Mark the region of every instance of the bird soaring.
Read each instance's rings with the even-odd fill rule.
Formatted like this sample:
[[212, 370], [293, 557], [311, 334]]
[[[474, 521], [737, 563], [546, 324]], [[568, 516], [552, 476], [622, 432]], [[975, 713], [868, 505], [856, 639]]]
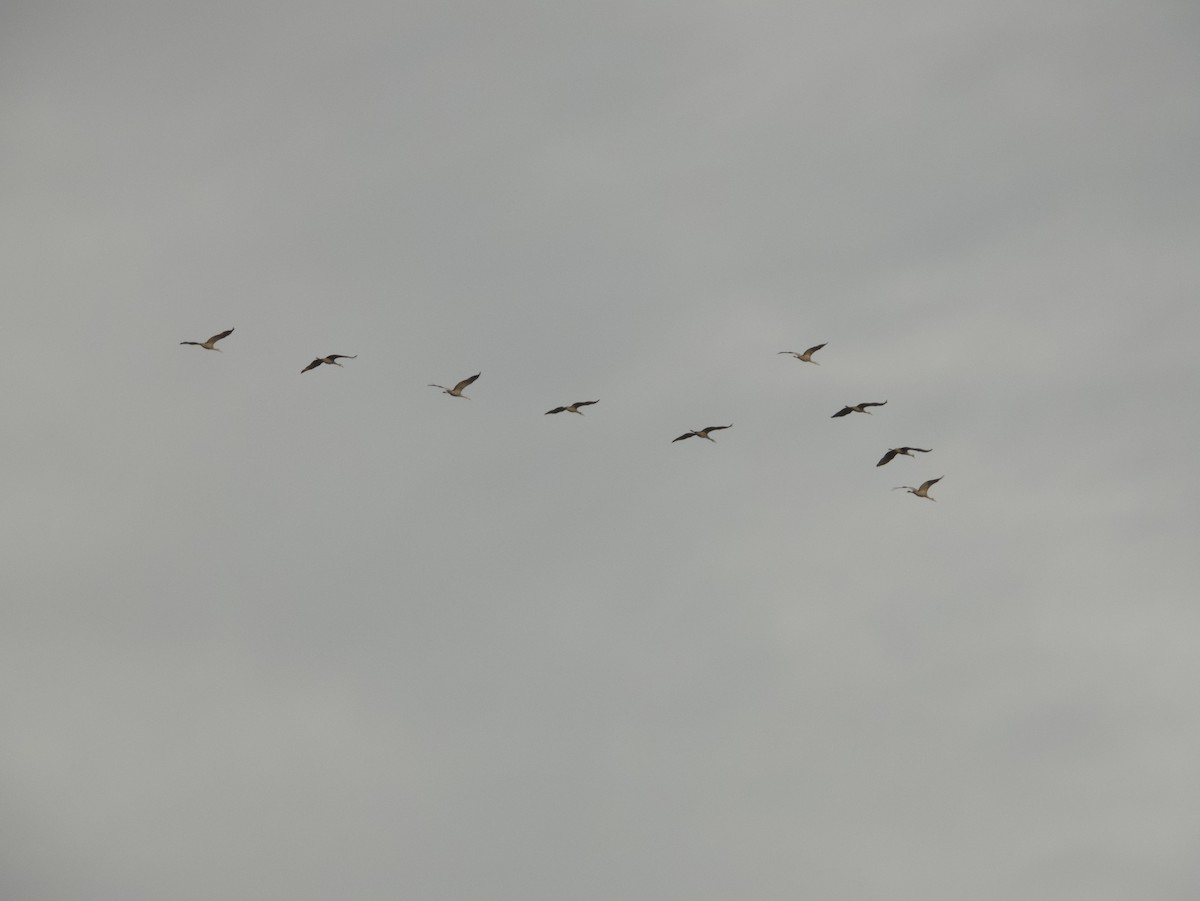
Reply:
[[882, 402], [864, 402], [854, 405], [846, 406], [831, 416], [831, 418], [836, 418], [845, 416], [852, 412], [866, 413], [870, 416], [870, 411], [865, 409], [867, 407], [880, 406], [885, 405], [887, 401]]
[[323, 364], [335, 365], [341, 367], [344, 365], [335, 361], [342, 358], [353, 359], [358, 355], [351, 355], [331, 354], [331, 355], [316, 358], [301, 371], [302, 374]]
[[732, 427], [732, 424], [725, 426], [712, 426], [699, 430], [690, 431], [672, 440], [672, 443], [694, 437], [698, 437], [705, 438], [715, 443], [715, 439], [711, 438], [709, 433], [713, 431], [725, 429]]
[[557, 414], [563, 412], [571, 412], [583, 415], [582, 411], [578, 409], [579, 407], [596, 404], [599, 400], [591, 401], [576, 402], [567, 406], [560, 406], [546, 412], [544, 415], [548, 415]]
[[911, 486], [898, 486], [891, 490], [897, 490], [904, 489], [916, 496], [928, 499], [932, 501], [936, 500], [928, 495], [928, 489], [945, 477], [938, 477], [922, 483], [918, 489]]
[[217, 342], [229, 336], [235, 330], [232, 328], [213, 336], [203, 342], [187, 341], [180, 342], [181, 345], [190, 345], [199, 346], [205, 349], [214, 350], [220, 352], [220, 348], [214, 347]]
[[464, 389], [478, 379], [481, 373], [478, 373], [459, 382], [452, 388], [447, 388], [444, 386], [430, 383], [429, 386], [438, 388], [448, 395], [468, 399], [462, 392]]
[[819, 365], [818, 362], [812, 359], [812, 354], [826, 346], [827, 342], [809, 348], [803, 352], [789, 351], [782, 351], [777, 353], [782, 354], [788, 354], [793, 356], [798, 360]]
[[888, 450], [875, 466], [882, 466], [888, 463], [898, 455], [903, 455], [913, 457], [913, 452], [927, 453], [933, 449], [924, 449], [912, 447], [901, 447], [899, 448], [893, 448]]

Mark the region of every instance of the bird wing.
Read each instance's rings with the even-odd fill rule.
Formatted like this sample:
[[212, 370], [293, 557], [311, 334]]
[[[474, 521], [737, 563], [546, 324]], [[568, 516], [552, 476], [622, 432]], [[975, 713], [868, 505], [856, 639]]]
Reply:
[[592, 401], [575, 402], [572, 406], [579, 407], [596, 404], [600, 400], [596, 400]]
[[778, 352], [778, 354], [784, 354], [796, 356], [798, 355], [797, 352], [789, 351], [780, 351], [782, 352]]
[[889, 449], [876, 465], [881, 466], [886, 464], [892, 460], [897, 455], [898, 451], [894, 449]]
[[235, 330], [231, 328], [209, 338], [207, 343], [215, 343], [229, 336]]
[[852, 412], [852, 408], [849, 406], [845, 406], [839, 411], [832, 415], [831, 418], [836, 418], [845, 416]]
[[543, 415], [557, 414], [563, 412], [568, 408], [561, 406], [548, 411]]
[[886, 401], [882, 402], [862, 402], [859, 406], [863, 407], [876, 406], [880, 406], [884, 405], [888, 402]]
[[471, 384], [477, 379], [478, 379], [481, 373], [476, 373], [476, 374], [463, 380], [456, 384], [453, 390], [455, 392], [459, 392]]
[[301, 371], [302, 374], [319, 366], [322, 364], [323, 360], [319, 358], [315, 359], [303, 369]]
[[922, 484], [920, 490], [926, 491], [933, 485], [945, 477], [938, 477], [927, 481]]
[[827, 342], [809, 348], [804, 352], [805, 356], [811, 354], [817, 351], [826, 346]]
[[672, 443], [679, 441], [698, 435], [699, 433], [694, 431], [690, 431], [672, 440]]
[[338, 359], [344, 358], [349, 359], [354, 359], [358, 355], [352, 355], [332, 354], [324, 358], [328, 361], [332, 361]]
[[902, 449], [909, 452], [913, 451], [925, 453], [925, 452], [929, 452], [933, 449], [924, 449], [913, 447], [906, 447]]
[[713, 426], [707, 427], [700, 431], [705, 432], [711, 432], [711, 431], [727, 429], [733, 426], [732, 424], [724, 426]]

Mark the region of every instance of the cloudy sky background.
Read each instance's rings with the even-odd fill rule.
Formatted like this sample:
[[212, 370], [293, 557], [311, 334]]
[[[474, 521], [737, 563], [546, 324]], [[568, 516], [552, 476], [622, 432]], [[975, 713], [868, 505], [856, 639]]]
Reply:
[[[15, 899], [690, 899], [896, 898], [925, 901], [1194, 899], [1200, 891], [1200, 674], [1195, 452], [1200, 279], [1200, 10], [1190, 2], [585, 2], [85, 4], [10, 2], [0, 16], [0, 250], [5, 318], [0, 596], [0, 895]], [[935, 504], [889, 489], [940, 475]], [[670, 441], [685, 430], [733, 422], [713, 443]], [[906, 443], [935, 451], [874, 468], [883, 450]], [[178, 345], [235, 326], [220, 354]], [[873, 416], [828, 417], [845, 403], [888, 400]], [[817, 368], [776, 354], [827, 341]], [[555, 405], [598, 398], [585, 417], [541, 415]], [[481, 370], [465, 402], [434, 391]], [[336, 352], [359, 358], [299, 375], [313, 356]]]

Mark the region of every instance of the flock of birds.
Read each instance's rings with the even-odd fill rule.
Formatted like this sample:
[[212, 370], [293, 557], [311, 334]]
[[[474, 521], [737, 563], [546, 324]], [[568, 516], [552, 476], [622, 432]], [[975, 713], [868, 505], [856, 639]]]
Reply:
[[[884, 466], [900, 455], [915, 458], [914, 453], [929, 453], [932, 449], [905, 446], [896, 448], [889, 448], [875, 466]], [[449, 396], [470, 399], [462, 392], [480, 377], [481, 373], [477, 373], [458, 382], [452, 387], [431, 383], [427, 386], [438, 388]], [[323, 357], [317, 357], [301, 370], [301, 374], [325, 365], [342, 366], [339, 359], [355, 359], [358, 355], [330, 354]], [[710, 433], [732, 427], [732, 423], [728, 425], [709, 426], [698, 430], [691, 430], [673, 439], [672, 443], [695, 437], [704, 438], [716, 444]], [[880, 402], [864, 402], [845, 406], [830, 417], [839, 418], [855, 412], [871, 415], [869, 408], [886, 405], [887, 400]], [[234, 329], [230, 328], [203, 341], [182, 341], [180, 345], [193, 345], [208, 350], [220, 351], [216, 344], [233, 333]], [[893, 490], [904, 490], [918, 497], [934, 501], [928, 494], [929, 489], [944, 477], [937, 477], [924, 482], [919, 486], [897, 486]], [[820, 365], [812, 356], [827, 345], [823, 343], [808, 348], [802, 352], [781, 350], [779, 354], [790, 355], [800, 361]], [[547, 410], [544, 416], [567, 412], [584, 415], [580, 407], [596, 404], [599, 400], [577, 402]]]
[[[889, 448], [877, 463], [877, 467], [885, 465], [899, 455], [914, 457], [914, 452], [927, 453], [933, 450], [905, 446], [897, 448]], [[871, 411], [866, 408], [886, 405], [887, 401], [879, 402], [864, 402], [845, 406], [830, 417], [839, 418], [855, 412], [871, 415]], [[928, 493], [929, 489], [944, 477], [938, 477], [924, 482], [919, 486], [898, 486], [892, 490], [904, 489], [915, 496], [935, 501]], [[820, 365], [811, 356], [827, 345], [823, 343], [808, 348], [802, 352], [792, 351], [780, 351], [779, 354], [790, 355], [800, 361]], [[680, 437], [690, 437], [694, 432]], [[703, 437], [708, 437], [706, 433]]]

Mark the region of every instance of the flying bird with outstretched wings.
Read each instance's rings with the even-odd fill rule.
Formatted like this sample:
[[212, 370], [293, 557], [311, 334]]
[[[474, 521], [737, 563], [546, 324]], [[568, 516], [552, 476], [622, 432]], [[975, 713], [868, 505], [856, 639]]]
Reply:
[[447, 388], [444, 386], [430, 383], [428, 386], [437, 387], [450, 396], [459, 397], [466, 399], [471, 399], [462, 394], [463, 390], [474, 382], [482, 373], [477, 373], [474, 375], [466, 378], [459, 382], [451, 388]]
[[809, 348], [802, 352], [790, 351], [782, 351], [777, 353], [791, 355], [800, 361], [812, 363], [815, 365], [820, 365], [817, 361], [811, 358], [813, 354], [825, 346], [827, 342]]
[[672, 440], [672, 443], [694, 437], [700, 437], [716, 443], [709, 433], [714, 431], [731, 428], [732, 424], [724, 426], [712, 426], [699, 430], [695, 430], [687, 432]]
[[231, 328], [218, 334], [214, 335], [203, 342], [189, 341], [180, 342], [181, 345], [190, 345], [199, 346], [208, 350], [215, 350], [220, 352], [220, 348], [215, 347], [216, 343], [232, 334], [235, 329]]
[[875, 466], [882, 466], [888, 463], [898, 455], [902, 455], [915, 458], [913, 452], [929, 453], [932, 449], [924, 449], [905, 446], [907, 447], [893, 448], [889, 449]]
[[937, 500], [928, 495], [929, 489], [944, 477], [938, 477], [924, 482], [917, 488], [910, 486], [898, 486], [891, 490], [897, 490], [904, 489], [913, 495], [933, 501]]
[[864, 408], [886, 405], [887, 401], [882, 402], [864, 402], [854, 405], [849, 405], [844, 407], [829, 418], [834, 418], [843, 417], [852, 412], [867, 413], [869, 416], [871, 411]]
[[335, 362], [339, 359], [355, 359], [358, 355], [353, 355], [331, 354], [331, 355], [316, 358], [309, 364], [301, 370], [302, 374], [318, 367], [323, 364], [334, 365], [344, 368], [342, 363]]
[[576, 402], [570, 405], [557, 407], [546, 412], [544, 415], [548, 415], [557, 414], [563, 412], [569, 412], [583, 415], [582, 411], [578, 408], [584, 406], [596, 404], [599, 400], [589, 401]]

